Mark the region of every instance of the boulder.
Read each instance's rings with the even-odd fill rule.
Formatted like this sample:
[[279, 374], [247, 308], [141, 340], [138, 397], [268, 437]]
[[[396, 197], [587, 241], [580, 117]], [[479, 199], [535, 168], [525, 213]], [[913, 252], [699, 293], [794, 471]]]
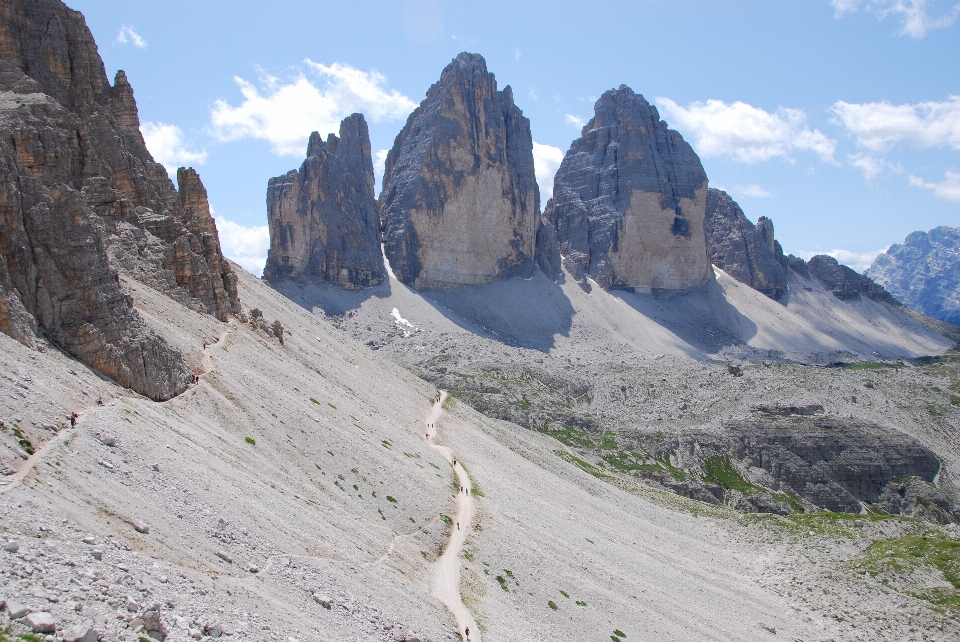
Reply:
[[[549, 233], [537, 237], [542, 224], [529, 121], [515, 105], [510, 86], [499, 92], [494, 74], [488, 72], [483, 57], [463, 52], [446, 67], [419, 107], [411, 114], [386, 159], [383, 189], [378, 203], [384, 231], [384, 250], [397, 279], [418, 289], [445, 289], [467, 284], [481, 284], [509, 278], [532, 276], [536, 265], [538, 242], [548, 255], [551, 247]], [[543, 265], [553, 272], [555, 258], [545, 258]]]
[[93, 621], [88, 621], [81, 624], [77, 624], [70, 627], [65, 630], [62, 637], [65, 642], [96, 642], [99, 636], [99, 632], [93, 628]]
[[56, 621], [50, 612], [39, 611], [28, 614], [25, 619], [25, 624], [35, 633], [54, 633], [56, 630]]
[[769, 218], [760, 217], [756, 226], [747, 219], [739, 205], [724, 191], [710, 188], [708, 192], [704, 224], [709, 261], [738, 281], [747, 285], [775, 300], [779, 300], [786, 291], [786, 261], [781, 247], [774, 237], [773, 223]]
[[299, 169], [269, 180], [267, 195], [270, 248], [264, 274], [269, 281], [287, 278], [315, 279], [351, 289], [379, 285], [385, 277], [381, 247], [382, 238], [374, 191], [374, 176], [368, 127], [362, 114], [354, 114], [341, 121], [339, 137], [330, 133], [325, 143], [317, 131], [310, 135], [306, 159]]
[[707, 177], [696, 154], [677, 132], [669, 129], [654, 107], [624, 84], [618, 89], [605, 92], [595, 104], [595, 114], [569, 149], [555, 177], [553, 198], [548, 202], [543, 216], [554, 226], [566, 269], [583, 284], [588, 276], [605, 289], [626, 288], [641, 292], [684, 289], [700, 285], [713, 276], [705, 243], [704, 222], [707, 198]]

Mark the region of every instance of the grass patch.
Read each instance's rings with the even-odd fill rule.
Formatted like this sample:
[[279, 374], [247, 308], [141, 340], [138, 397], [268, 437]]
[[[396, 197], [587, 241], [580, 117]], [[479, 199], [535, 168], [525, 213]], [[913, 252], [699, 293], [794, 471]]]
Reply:
[[382, 446], [388, 449], [392, 449], [392, 446], [388, 440], [384, 439], [381, 443]]
[[311, 402], [317, 405], [320, 405], [320, 402], [315, 399], [316, 398], [311, 397], [309, 398]]
[[566, 592], [562, 590], [558, 591], [566, 598], [569, 599], [570, 595]]
[[31, 633], [18, 634], [18, 638], [27, 642], [43, 642], [45, 637]]
[[12, 432], [17, 439], [19, 444], [28, 455], [33, 455], [35, 451], [34, 447], [30, 441], [23, 435], [18, 426], [14, 425], [12, 428]]
[[386, 496], [387, 501], [393, 503], [397, 503], [397, 501], [394, 497], [387, 495], [389, 496]]
[[500, 585], [500, 586], [504, 591], [509, 592], [509, 588], [506, 580], [503, 576], [499, 575], [495, 578]]
[[251, 437], [247, 436], [243, 439], [247, 444], [254, 445], [256, 444], [255, 440]]
[[613, 633], [614, 635], [620, 638], [625, 638], [626, 634], [620, 630], [619, 629], [615, 629]]
[[557, 450], [553, 452], [564, 460], [575, 465], [594, 477], [598, 479], [610, 479], [611, 476], [603, 472], [598, 468], [589, 462], [568, 452], [560, 450]]
[[555, 611], [558, 610], [558, 605], [557, 607], [556, 603], [551, 600], [547, 602], [547, 606], [551, 609]]
[[852, 565], [859, 572], [864, 570], [874, 577], [892, 574], [913, 573], [925, 576], [940, 574], [952, 586], [925, 590], [905, 591], [909, 595], [929, 602], [939, 610], [960, 610], [960, 541], [944, 537], [935, 531], [922, 534], [907, 535], [903, 537], [876, 541], [864, 551]]
[[453, 519], [452, 518], [445, 514], [440, 514], [440, 519], [448, 526], [452, 524], [453, 523]]
[[328, 402], [327, 405], [334, 409], [338, 409], [336, 408], [338, 407], [333, 404]]
[[587, 603], [584, 601], [579, 600], [575, 602], [577, 603], [576, 604], [581, 607], [587, 607]]
[[766, 490], [747, 481], [731, 464], [729, 455], [719, 455], [704, 461], [704, 481], [718, 485], [725, 489], [736, 490], [746, 494], [751, 494], [759, 492], [766, 492]]
[[890, 367], [890, 365], [882, 362], [872, 361], [860, 363], [848, 366], [847, 368], [851, 370], [871, 370], [885, 368]]

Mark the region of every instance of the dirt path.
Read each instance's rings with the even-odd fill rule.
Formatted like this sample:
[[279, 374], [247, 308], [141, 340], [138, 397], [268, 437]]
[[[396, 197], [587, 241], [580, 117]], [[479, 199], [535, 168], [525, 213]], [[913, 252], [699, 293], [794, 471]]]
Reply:
[[199, 376], [209, 373], [213, 368], [209, 351], [208, 353], [209, 348], [217, 347], [224, 343], [225, 340], [228, 335], [233, 332], [232, 327], [234, 321], [231, 321], [230, 326], [221, 333], [216, 343], [207, 345], [205, 343], [202, 352], [202, 360], [203, 372], [201, 372]]
[[481, 642], [481, 634], [472, 616], [463, 603], [460, 593], [460, 564], [459, 555], [468, 534], [474, 515], [474, 503], [470, 479], [462, 465], [456, 460], [451, 448], [434, 443], [436, 432], [435, 426], [442, 413], [442, 405], [447, 393], [441, 391], [439, 401], [434, 403], [430, 416], [426, 419], [428, 445], [443, 455], [453, 467], [459, 483], [466, 490], [457, 494], [457, 510], [450, 537], [443, 553], [434, 566], [433, 592], [448, 608], [454, 616], [461, 639], [476, 642]]

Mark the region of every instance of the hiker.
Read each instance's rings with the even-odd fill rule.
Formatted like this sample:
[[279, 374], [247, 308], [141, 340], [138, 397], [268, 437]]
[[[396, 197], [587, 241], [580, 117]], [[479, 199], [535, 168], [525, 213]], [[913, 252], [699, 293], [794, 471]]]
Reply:
[[468, 640], [469, 640], [469, 627], [466, 627], [465, 630], [465, 634]]
[[460, 530], [459, 520], [457, 523], [457, 529]]
[[76, 426], [76, 423], [78, 416], [76, 412], [71, 413], [70, 421], [71, 425], [72, 428]]
[[102, 406], [104, 405], [103, 398], [102, 396], [99, 396], [97, 400], [97, 405]]
[[453, 466], [456, 466], [457, 465], [457, 461], [454, 457], [453, 462]]

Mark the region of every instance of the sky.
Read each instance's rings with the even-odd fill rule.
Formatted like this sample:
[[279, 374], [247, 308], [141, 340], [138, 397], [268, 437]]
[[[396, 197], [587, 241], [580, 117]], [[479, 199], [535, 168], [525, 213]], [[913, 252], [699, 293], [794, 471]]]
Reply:
[[461, 50], [483, 54], [501, 89], [510, 84], [517, 104], [530, 120], [543, 206], [552, 190], [552, 177], [570, 144], [592, 116], [594, 102], [605, 91], [626, 84], [656, 105], [662, 118], [683, 135], [700, 156], [712, 186], [729, 191], [752, 221], [768, 216], [785, 251], [803, 257], [826, 252], [858, 270], [866, 269], [875, 256], [913, 231], [960, 224], [960, 3], [955, 0], [643, 0], [606, 2], [600, 10], [580, 2], [505, 0], [353, 0], [349, 2], [213, 0], [67, 0], [68, 6], [84, 13], [110, 77], [123, 68], [135, 90], [143, 133], [151, 154], [173, 174], [180, 165], [196, 167], [209, 193], [225, 254], [259, 275], [268, 249], [265, 196], [268, 179], [300, 167], [310, 132], [337, 132], [341, 118], [358, 111], [365, 114], [370, 130], [379, 193], [383, 160], [409, 115], [444, 68]]

